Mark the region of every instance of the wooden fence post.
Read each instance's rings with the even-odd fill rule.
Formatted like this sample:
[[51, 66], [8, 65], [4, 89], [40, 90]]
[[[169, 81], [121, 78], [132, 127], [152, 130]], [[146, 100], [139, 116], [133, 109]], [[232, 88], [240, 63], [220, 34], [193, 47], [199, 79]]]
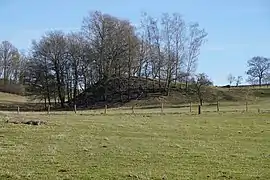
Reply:
[[201, 105], [198, 105], [198, 114], [201, 114]]
[[220, 109], [219, 108], [219, 101], [217, 99], [217, 111], [218, 113]]
[[246, 112], [248, 112], [248, 102], [246, 100]]
[[164, 105], [165, 104], [161, 103], [161, 113], [164, 113]]
[[50, 114], [50, 104], [47, 109], [47, 114]]
[[132, 114], [136, 113], [134, 111], [134, 105], [132, 105]]
[[20, 107], [18, 105], [17, 110], [17, 114], [21, 113], [20, 112]]
[[192, 102], [190, 100], [190, 114], [192, 111]]
[[260, 113], [260, 108], [258, 108], [258, 113]]
[[77, 108], [75, 103], [74, 105], [74, 109], [75, 115], [77, 112]]
[[107, 105], [105, 105], [104, 114], [107, 114]]

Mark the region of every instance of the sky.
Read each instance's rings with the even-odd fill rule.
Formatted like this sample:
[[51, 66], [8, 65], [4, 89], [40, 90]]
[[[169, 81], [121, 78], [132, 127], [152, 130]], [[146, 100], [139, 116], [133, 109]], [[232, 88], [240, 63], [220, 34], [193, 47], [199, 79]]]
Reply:
[[205, 72], [216, 85], [224, 85], [228, 84], [227, 78], [229, 73], [246, 78], [245, 72], [247, 71], [247, 61], [255, 56], [259, 56], [270, 57], [270, 0], [128, 0], [43, 0], [0, 0], [0, 41], [7, 40], [21, 50], [29, 50], [32, 39], [38, 39], [46, 32], [50, 30], [63, 30], [64, 32], [77, 31], [81, 28], [83, 17], [87, 16], [89, 12], [97, 10], [121, 18], [128, 19], [134, 24], [139, 24], [140, 20], [141, 14], [144, 11], [153, 16], [157, 17], [165, 12], [172, 13], [176, 12], [182, 14], [183, 18], [188, 22], [198, 22], [203, 29], [208, 33], [207, 42], [202, 46], [199, 58], [197, 73]]

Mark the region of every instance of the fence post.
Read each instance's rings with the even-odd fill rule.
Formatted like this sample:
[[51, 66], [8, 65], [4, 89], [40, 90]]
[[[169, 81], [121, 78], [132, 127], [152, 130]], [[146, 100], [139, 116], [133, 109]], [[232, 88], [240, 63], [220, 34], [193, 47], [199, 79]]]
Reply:
[[75, 115], [77, 112], [77, 108], [75, 103], [74, 105], [74, 109]]
[[201, 114], [201, 105], [198, 105], [198, 114]]
[[248, 112], [248, 102], [246, 100], [246, 112]]
[[107, 105], [105, 105], [104, 114], [107, 114]]
[[50, 104], [47, 109], [47, 114], [50, 114]]
[[132, 105], [132, 114], [136, 113], [134, 111], [134, 105]]
[[164, 105], [165, 104], [161, 103], [161, 113], [164, 113]]
[[258, 113], [260, 113], [260, 108], [258, 108]]
[[217, 99], [217, 112], [219, 112], [219, 101]]
[[192, 111], [192, 102], [190, 100], [190, 114]]
[[20, 112], [20, 107], [18, 105], [17, 110], [17, 114], [21, 113]]

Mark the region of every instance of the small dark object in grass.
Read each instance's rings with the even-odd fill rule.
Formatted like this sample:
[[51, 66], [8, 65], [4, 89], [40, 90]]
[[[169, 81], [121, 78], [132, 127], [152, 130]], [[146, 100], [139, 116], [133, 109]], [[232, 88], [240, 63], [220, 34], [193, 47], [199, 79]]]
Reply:
[[7, 120], [4, 122], [9, 123], [16, 124], [20, 124], [22, 122], [18, 121], [11, 121]]
[[38, 120], [29, 120], [31, 121], [22, 122], [23, 124], [32, 125], [38, 125], [45, 124], [45, 122]]
[[106, 148], [107, 148], [107, 145], [104, 145], [101, 147]]
[[46, 124], [46, 122], [40, 120], [36, 120], [22, 121], [8, 121], [7, 119], [6, 123], [19, 124], [34, 125], [39, 125]]
[[151, 117], [151, 115], [143, 115], [143, 117]]
[[136, 175], [129, 174], [128, 177], [137, 179], [140, 178]]
[[58, 172], [67, 172], [67, 170], [65, 169], [59, 169]]

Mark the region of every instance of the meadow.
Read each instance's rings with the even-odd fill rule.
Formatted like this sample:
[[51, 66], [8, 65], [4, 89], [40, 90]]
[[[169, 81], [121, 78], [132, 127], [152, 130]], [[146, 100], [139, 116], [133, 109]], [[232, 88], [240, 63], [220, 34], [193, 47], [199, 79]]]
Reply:
[[[76, 114], [72, 112], [53, 112], [49, 115], [44, 112], [22, 112], [18, 115], [14, 112], [5, 112], [1, 115], [0, 130], [0, 179], [106, 179], [151, 179], [155, 180], [162, 179], [270, 179], [270, 114], [266, 112], [257, 113], [255, 105], [253, 111], [248, 112], [240, 111], [215, 112], [209, 105], [209, 111], [205, 110], [199, 116], [194, 108], [192, 113], [187, 113], [188, 109], [182, 109], [185, 113], [179, 113], [177, 108], [164, 109], [164, 114], [160, 113], [160, 109], [135, 109], [135, 114], [131, 114], [131, 109], [108, 109], [106, 116], [102, 110], [92, 111], [80, 111]], [[47, 124], [39, 126], [5, 123], [6, 119], [39, 119], [47, 122]], [[246, 107], [238, 105], [240, 110]]]

